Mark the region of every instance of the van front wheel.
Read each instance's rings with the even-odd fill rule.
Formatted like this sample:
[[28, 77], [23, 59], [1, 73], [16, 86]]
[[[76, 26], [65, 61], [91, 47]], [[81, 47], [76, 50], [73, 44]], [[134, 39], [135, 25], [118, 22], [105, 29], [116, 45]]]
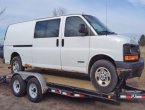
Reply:
[[14, 73], [18, 72], [19, 71], [24, 71], [24, 67], [22, 65], [21, 58], [18, 56], [16, 56], [12, 58], [11, 65], [11, 72]]
[[108, 93], [113, 91], [115, 88], [117, 84], [118, 80], [118, 78], [116, 70], [113, 64], [110, 62], [106, 60], [99, 60], [95, 62], [92, 67], [90, 73], [90, 78], [94, 86], [98, 92]]

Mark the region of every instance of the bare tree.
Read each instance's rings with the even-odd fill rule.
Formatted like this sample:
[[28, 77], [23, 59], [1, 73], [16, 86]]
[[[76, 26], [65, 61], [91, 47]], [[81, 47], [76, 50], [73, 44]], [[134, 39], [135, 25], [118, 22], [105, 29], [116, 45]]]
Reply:
[[57, 8], [56, 7], [53, 11], [53, 16], [60, 16], [66, 14], [66, 9], [65, 9], [61, 7]]
[[5, 8], [0, 11], [0, 16], [5, 12], [6, 8]]

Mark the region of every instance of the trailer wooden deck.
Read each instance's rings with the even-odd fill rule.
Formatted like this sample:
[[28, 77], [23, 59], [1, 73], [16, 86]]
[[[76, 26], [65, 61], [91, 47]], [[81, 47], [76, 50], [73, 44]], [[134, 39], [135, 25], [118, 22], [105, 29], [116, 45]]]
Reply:
[[78, 88], [83, 89], [94, 91], [96, 91], [96, 90], [92, 84], [92, 83], [89, 78], [89, 76], [79, 73], [62, 72], [61, 71], [49, 70], [39, 70], [39, 68], [36, 68], [30, 71], [36, 72], [35, 71], [41, 74], [42, 74], [42, 75], [46, 81], [46, 82], [51, 83], [59, 84], [62, 85], [74, 87]]
[[89, 90], [96, 91], [94, 87], [91, 82], [92, 81], [78, 79], [65, 77], [59, 76], [50, 75], [46, 74], [43, 74], [44, 79], [45, 77], [46, 82], [50, 83], [48, 82], [58, 84], [65, 85], [69, 86], [74, 87], [85, 89]]

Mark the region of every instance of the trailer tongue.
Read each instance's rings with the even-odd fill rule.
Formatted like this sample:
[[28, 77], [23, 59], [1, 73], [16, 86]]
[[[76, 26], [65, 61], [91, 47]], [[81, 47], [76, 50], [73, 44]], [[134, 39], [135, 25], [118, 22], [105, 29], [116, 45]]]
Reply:
[[[70, 83], [74, 80], [76, 82], [76, 80], [79, 81], [81, 80], [73, 79], [69, 78], [69, 79], [62, 77], [58, 77], [63, 80], [60, 80], [56, 78], [58, 78], [57, 76], [47, 75], [37, 73], [27, 72], [18, 72], [18, 73], [1, 76], [0, 77], [0, 84], [5, 83], [9, 80], [14, 80], [14, 76], [16, 76], [17, 75], [21, 77], [23, 81], [28, 82], [29, 80], [33, 78], [37, 79], [41, 86], [41, 88], [35, 88], [35, 83], [33, 82], [34, 83], [32, 93], [30, 89], [29, 91], [28, 89], [27, 94], [29, 94], [33, 93], [32, 96], [35, 94], [35, 91], [42, 91], [41, 93], [43, 94], [47, 92], [52, 93], [58, 94], [70, 97], [81, 98], [86, 98], [101, 99], [116, 103], [116, 104], [118, 103], [119, 104], [120, 103], [120, 99], [128, 100], [135, 99], [145, 99], [145, 90], [139, 89], [125, 84], [123, 80], [121, 81], [120, 82], [120, 83], [113, 92], [108, 94], [96, 92], [93, 88], [86, 87], [85, 88], [83, 84], [82, 87], [79, 87], [77, 83], [76, 84], [76, 86]], [[31, 97], [30, 98], [30, 100], [34, 102], [38, 102], [41, 100], [32, 100]], [[88, 82], [84, 80], [84, 81], [87, 86]], [[55, 81], [50, 78], [54, 78], [54, 76], [56, 80]], [[17, 87], [18, 87], [18, 85], [14, 86]], [[66, 84], [63, 83], [65, 82]], [[21, 85], [20, 83], [19, 86]], [[12, 88], [13, 90], [13, 85]], [[40, 89], [42, 90], [37, 90]], [[16, 78], [15, 80], [17, 80]], [[32, 95], [28, 95], [30, 96]]]

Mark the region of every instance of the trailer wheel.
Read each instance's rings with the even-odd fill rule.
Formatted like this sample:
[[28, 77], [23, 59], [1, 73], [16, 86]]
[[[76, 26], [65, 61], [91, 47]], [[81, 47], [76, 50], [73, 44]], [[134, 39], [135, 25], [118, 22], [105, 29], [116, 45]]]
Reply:
[[108, 93], [113, 91], [115, 88], [118, 82], [118, 78], [116, 70], [113, 64], [110, 62], [106, 60], [99, 60], [95, 62], [92, 67], [90, 73], [90, 78], [94, 86], [98, 92]]
[[32, 78], [28, 81], [27, 86], [27, 93], [29, 100], [36, 103], [41, 101], [41, 100], [43, 96], [41, 86], [39, 82], [36, 78]]
[[12, 91], [15, 96], [20, 97], [24, 96], [26, 93], [26, 84], [24, 80], [22, 79], [20, 75], [16, 75], [12, 77], [11, 83], [11, 87]]
[[24, 71], [24, 68], [22, 64], [21, 59], [19, 56], [16, 56], [12, 58], [11, 65], [11, 72], [14, 73], [18, 72], [19, 71]]

